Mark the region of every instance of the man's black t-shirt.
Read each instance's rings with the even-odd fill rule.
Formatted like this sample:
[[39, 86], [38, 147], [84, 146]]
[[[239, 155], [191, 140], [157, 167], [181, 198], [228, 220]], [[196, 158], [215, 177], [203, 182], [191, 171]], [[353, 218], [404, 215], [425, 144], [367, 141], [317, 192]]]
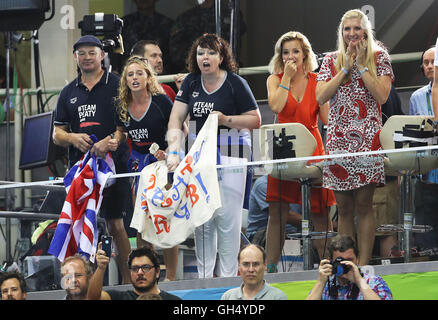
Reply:
[[[93, 134], [100, 140], [113, 133], [116, 129], [114, 118], [116, 112], [115, 105], [115, 100], [118, 95], [119, 81], [119, 77], [111, 73], [105, 71], [98, 83], [90, 90], [82, 83], [80, 75], [68, 85], [62, 89], [58, 99], [54, 121], [54, 125], [67, 125], [72, 133], [85, 133], [89, 135]], [[127, 144], [123, 142], [117, 151], [112, 153], [116, 165], [117, 173], [126, 172], [120, 165], [126, 162], [129, 155]], [[83, 154], [73, 146], [69, 146], [69, 168], [80, 159]]]
[[[123, 291], [113, 290], [108, 290], [107, 292], [110, 296], [112, 300], [135, 300], [140, 296], [132, 290]], [[161, 290], [159, 294], [162, 298], [164, 300], [182, 300], [181, 298], [175, 295], [169, 293], [165, 291]]]

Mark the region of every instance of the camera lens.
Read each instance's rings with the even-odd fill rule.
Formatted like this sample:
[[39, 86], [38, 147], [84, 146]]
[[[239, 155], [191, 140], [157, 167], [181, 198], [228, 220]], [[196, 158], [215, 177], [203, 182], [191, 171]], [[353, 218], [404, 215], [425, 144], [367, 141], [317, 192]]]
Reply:
[[345, 265], [341, 263], [344, 259], [340, 257], [338, 257], [331, 263], [332, 265], [332, 274], [338, 276], [340, 276], [349, 272], [350, 271], [350, 267]]

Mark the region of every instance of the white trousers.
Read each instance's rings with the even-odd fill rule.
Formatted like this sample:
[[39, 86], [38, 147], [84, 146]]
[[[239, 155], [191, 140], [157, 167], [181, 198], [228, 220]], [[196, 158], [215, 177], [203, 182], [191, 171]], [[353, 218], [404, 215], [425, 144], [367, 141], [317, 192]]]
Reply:
[[[237, 276], [238, 268], [238, 255], [240, 248], [240, 236], [242, 221], [242, 211], [245, 193], [246, 175], [246, 167], [235, 168], [224, 168], [218, 170], [218, 175], [222, 207], [216, 210], [210, 220], [195, 229], [194, 235], [195, 242], [198, 272], [199, 278], [209, 278], [213, 277], [216, 264], [216, 259], [218, 254], [218, 277], [230, 277]], [[246, 159], [221, 156], [221, 164], [238, 163], [246, 162]]]

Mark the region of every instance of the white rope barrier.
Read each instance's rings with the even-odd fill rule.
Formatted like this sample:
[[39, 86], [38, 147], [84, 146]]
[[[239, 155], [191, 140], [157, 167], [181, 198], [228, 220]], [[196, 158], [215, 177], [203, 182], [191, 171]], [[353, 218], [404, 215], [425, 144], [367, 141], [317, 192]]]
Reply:
[[[416, 157], [423, 157], [422, 153], [431, 150], [438, 150], [438, 145], [434, 145], [432, 146], [428, 146], [405, 148], [382, 150], [364, 152], [332, 154], [328, 155], [290, 158], [271, 160], [262, 160], [236, 164], [218, 165], [216, 167], [217, 169], [230, 168], [239, 168], [251, 166], [259, 166], [273, 164], [307, 161], [324, 160], [329, 160], [337, 158], [350, 157], [356, 157], [376, 155], [381, 155], [413, 152], [417, 152]], [[0, 185], [0, 189], [19, 188], [29, 188], [41, 186], [51, 186], [63, 184], [63, 178], [57, 178], [52, 180], [22, 183], [8, 182], [5, 184]], [[115, 174], [108, 179], [113, 179], [131, 177], [139, 176], [141, 172], [136, 172], [134, 173]], [[438, 152], [436, 156], [438, 157]]]
[[259, 166], [261, 165], [294, 162], [316, 160], [330, 160], [335, 158], [352, 157], [356, 157], [374, 155], [381, 155], [394, 153], [413, 152], [418, 151], [416, 152], [438, 149], [438, 145], [435, 146], [428, 146], [420, 147], [404, 148], [372, 151], [370, 152], [344, 153], [318, 156], [314, 156], [295, 158], [291, 158], [271, 160], [258, 161], [248, 162], [244, 164], [217, 165], [217, 168], [244, 167], [247, 166]]

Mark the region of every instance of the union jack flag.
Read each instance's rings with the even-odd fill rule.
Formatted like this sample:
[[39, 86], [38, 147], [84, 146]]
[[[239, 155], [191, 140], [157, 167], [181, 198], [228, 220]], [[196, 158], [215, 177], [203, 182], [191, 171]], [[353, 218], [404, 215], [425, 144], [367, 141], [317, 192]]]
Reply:
[[58, 222], [57, 227], [48, 252], [56, 257], [61, 261], [68, 257], [78, 253], [84, 256], [93, 262], [97, 246], [98, 235], [97, 222], [97, 215], [103, 198], [102, 193], [109, 177], [115, 173], [114, 164], [110, 154], [107, 154], [106, 159], [96, 158], [88, 152], [69, 170], [64, 179], [64, 184], [66, 188], [67, 195]]

